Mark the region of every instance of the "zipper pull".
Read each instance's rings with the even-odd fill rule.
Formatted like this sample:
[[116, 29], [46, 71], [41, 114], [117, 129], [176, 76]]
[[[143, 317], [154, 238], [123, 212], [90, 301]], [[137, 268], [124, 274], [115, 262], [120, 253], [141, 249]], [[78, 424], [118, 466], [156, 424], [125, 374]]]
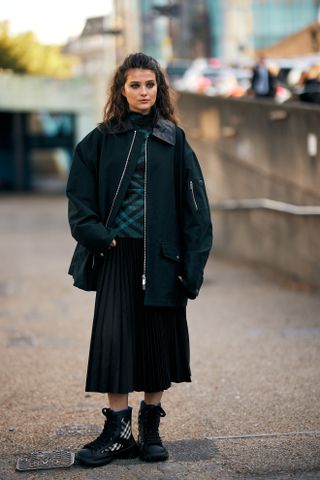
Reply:
[[142, 289], [145, 290], [146, 290], [146, 276], [144, 273], [142, 276]]

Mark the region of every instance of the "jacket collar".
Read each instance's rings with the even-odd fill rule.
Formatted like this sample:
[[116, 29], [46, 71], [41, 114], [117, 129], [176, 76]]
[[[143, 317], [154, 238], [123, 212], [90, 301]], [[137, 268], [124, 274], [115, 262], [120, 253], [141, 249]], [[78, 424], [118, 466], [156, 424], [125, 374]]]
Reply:
[[[174, 146], [176, 142], [176, 131], [174, 123], [166, 119], [160, 118], [156, 123], [153, 128], [152, 135]], [[98, 126], [99, 130], [106, 133], [119, 134], [127, 132], [136, 129], [129, 118], [126, 118], [120, 128], [119, 127], [115, 128], [115, 125], [108, 126], [102, 123]]]
[[153, 135], [162, 140], [172, 145], [175, 145], [176, 141], [176, 131], [174, 123], [168, 120], [161, 118], [157, 121], [157, 122], [153, 129]]

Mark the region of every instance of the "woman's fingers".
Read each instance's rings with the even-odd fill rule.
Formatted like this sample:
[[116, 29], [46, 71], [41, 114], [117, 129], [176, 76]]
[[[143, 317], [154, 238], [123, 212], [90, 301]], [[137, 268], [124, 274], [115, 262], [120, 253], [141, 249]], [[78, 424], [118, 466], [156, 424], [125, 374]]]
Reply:
[[110, 249], [111, 248], [116, 246], [116, 241], [117, 240], [113, 239], [108, 248]]

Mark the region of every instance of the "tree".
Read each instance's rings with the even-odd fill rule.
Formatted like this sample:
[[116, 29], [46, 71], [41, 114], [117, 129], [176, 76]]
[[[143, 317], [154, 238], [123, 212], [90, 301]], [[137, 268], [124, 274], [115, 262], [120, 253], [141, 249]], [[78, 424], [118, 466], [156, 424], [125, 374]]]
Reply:
[[73, 68], [77, 62], [76, 57], [68, 56], [61, 52], [62, 47], [55, 45], [44, 45], [39, 42], [33, 32], [26, 32], [14, 36], [10, 35], [8, 23], [4, 22], [0, 24], [0, 69], [8, 69], [18, 73], [23, 73], [33, 75], [41, 75], [60, 78], [70, 77], [72, 73]]

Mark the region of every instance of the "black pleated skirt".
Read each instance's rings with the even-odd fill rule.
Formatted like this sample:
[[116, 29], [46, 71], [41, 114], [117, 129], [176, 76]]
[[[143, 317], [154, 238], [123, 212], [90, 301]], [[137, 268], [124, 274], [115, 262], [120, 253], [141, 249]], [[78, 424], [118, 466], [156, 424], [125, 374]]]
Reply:
[[152, 307], [143, 305], [142, 275], [143, 263], [143, 239], [117, 238], [117, 244], [104, 258], [103, 265], [99, 276], [95, 304], [86, 383], [86, 392], [117, 393], [128, 393], [134, 391], [156, 392], [167, 389], [174, 383], [191, 382], [189, 338], [186, 315], [186, 307]]

